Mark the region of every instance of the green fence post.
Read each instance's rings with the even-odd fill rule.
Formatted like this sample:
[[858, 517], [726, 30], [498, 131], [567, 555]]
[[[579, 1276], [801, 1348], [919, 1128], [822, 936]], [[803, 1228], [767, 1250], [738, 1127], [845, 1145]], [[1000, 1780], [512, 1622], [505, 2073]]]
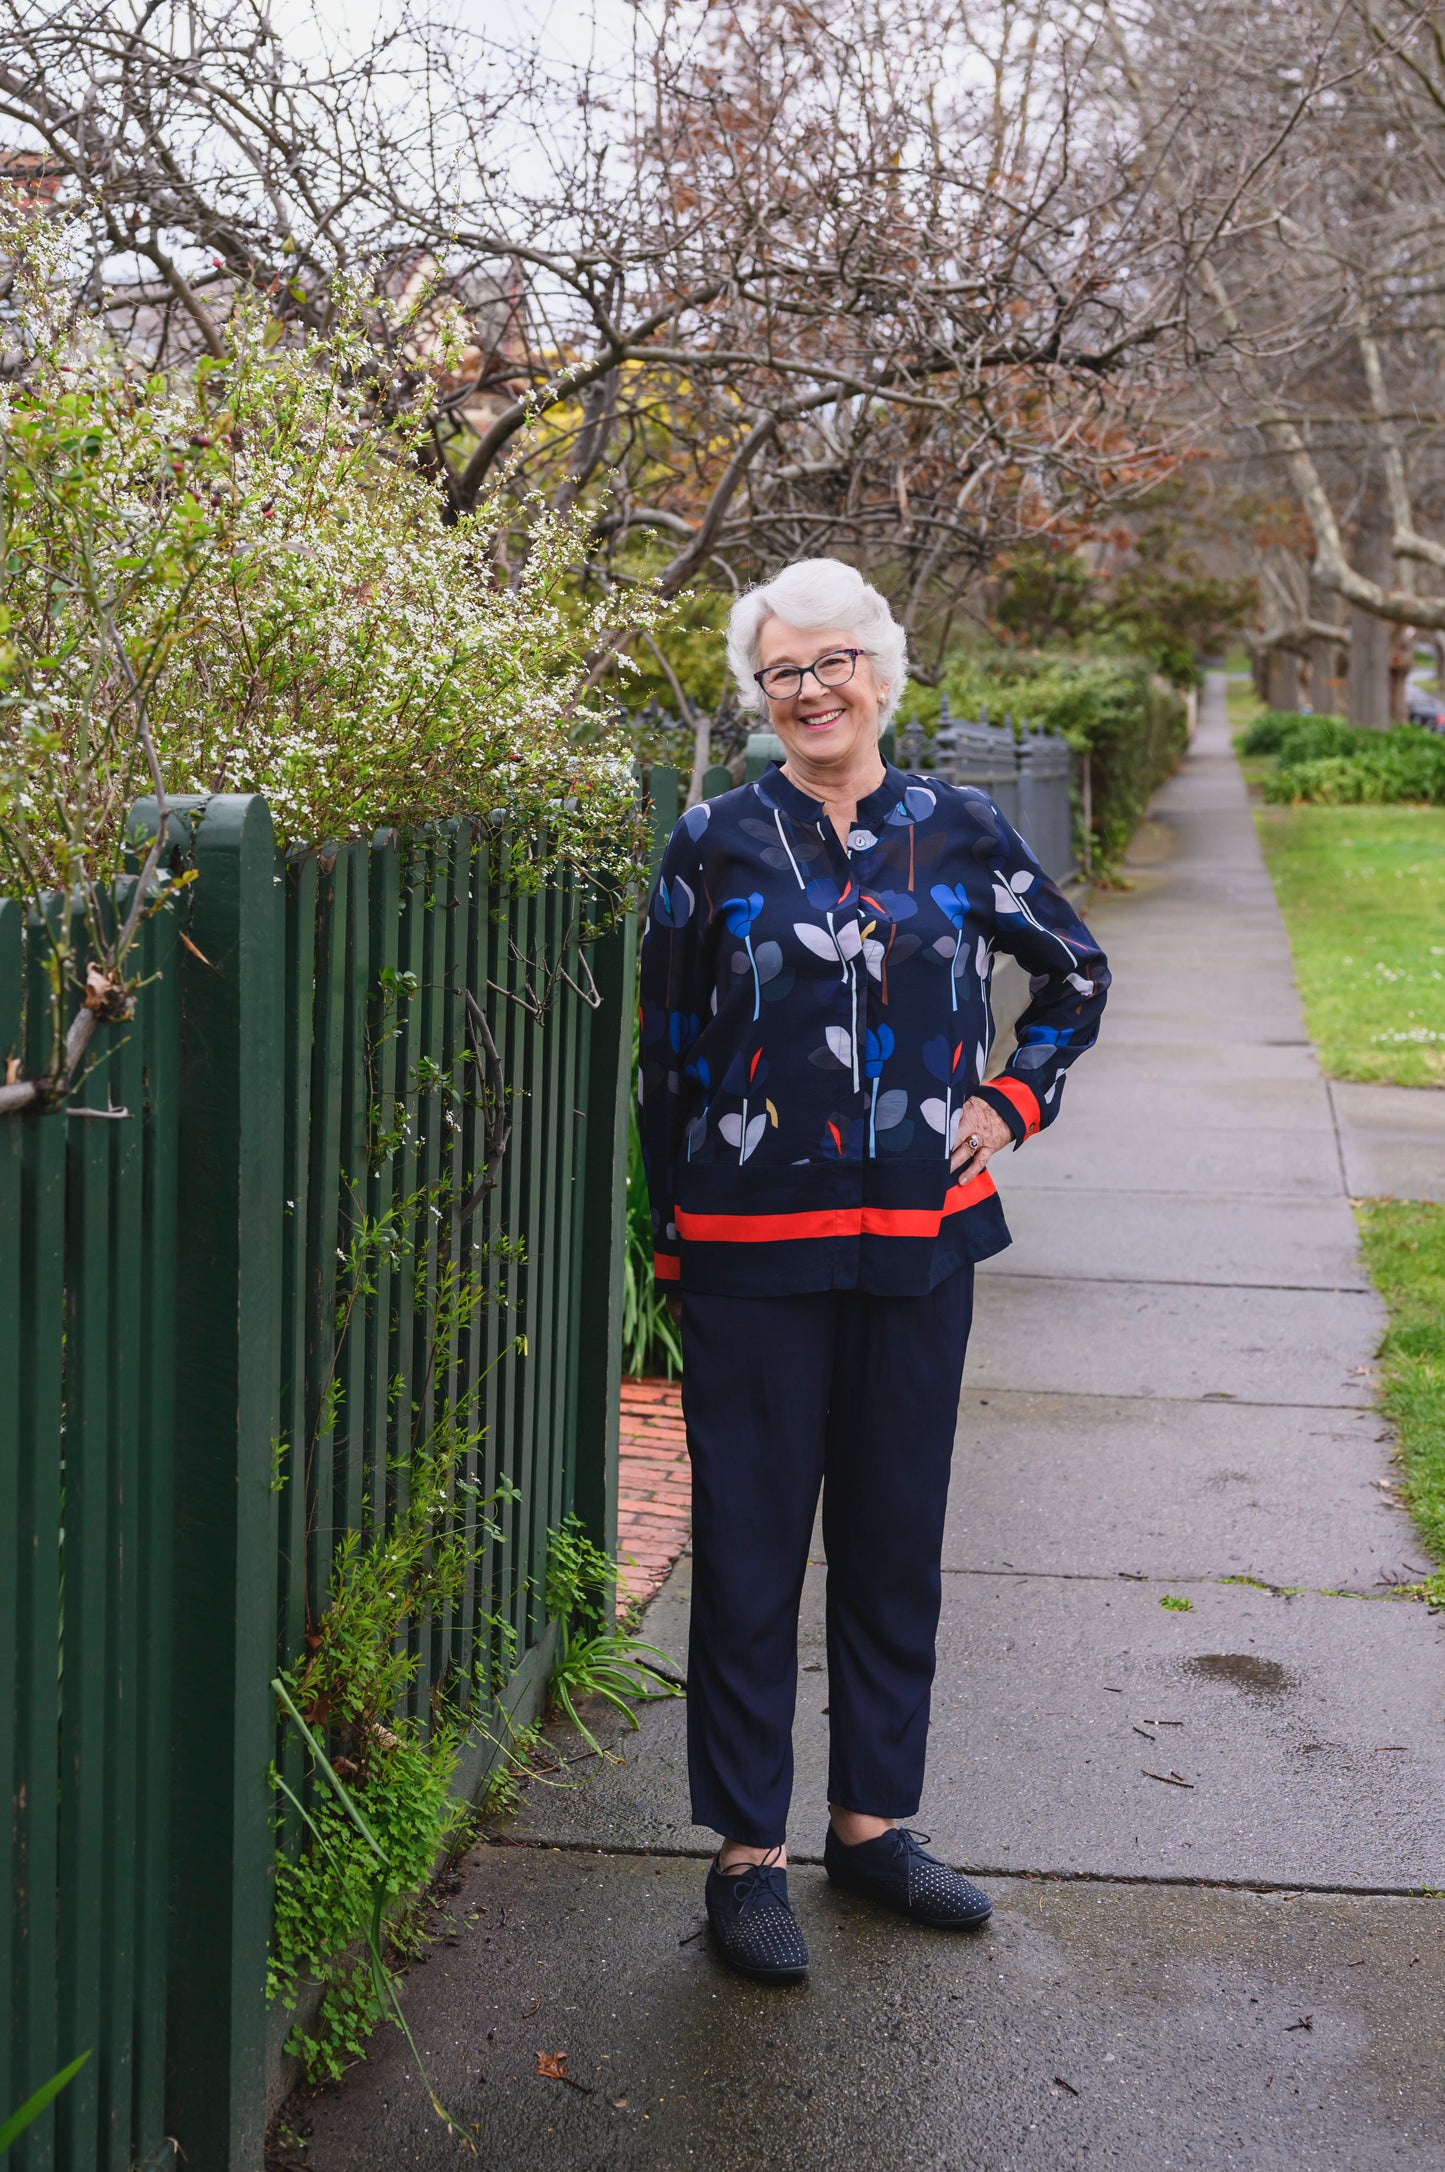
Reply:
[[[22, 1910], [16, 1805], [23, 1767], [17, 1755], [19, 1712], [17, 1692], [21, 1625], [19, 1608], [23, 1550], [20, 1516], [21, 1459], [21, 1383], [25, 1360], [20, 1334], [22, 1286], [19, 1237], [22, 1208], [22, 1115], [0, 1119], [0, 1318], [0, 1806], [0, 1997], [7, 2014], [0, 2026], [0, 2104], [15, 2105], [31, 2092], [20, 2085], [24, 2070], [14, 2052], [27, 1995], [15, 1963], [15, 1922]], [[19, 902], [0, 898], [0, 1061], [20, 1054], [24, 907]]]
[[582, 1149], [581, 1277], [577, 1329], [578, 1347], [575, 1509], [593, 1543], [615, 1555], [617, 1540], [617, 1486], [621, 1359], [622, 1279], [625, 1238], [628, 1097], [631, 1091], [632, 1010], [635, 992], [636, 916], [629, 907], [619, 926], [595, 945], [590, 962], [600, 1001], [590, 1020]]
[[[59, 1665], [61, 1642], [64, 1234], [67, 1122], [30, 1114], [6, 1118], [7, 1139], [19, 1156], [19, 1315], [16, 1348], [25, 1354], [18, 1376], [18, 1548], [15, 1789], [6, 1811], [14, 1820], [14, 1960], [16, 1989], [12, 2086], [21, 2102], [81, 2049], [61, 2052], [57, 2031], [59, 1966]], [[28, 1076], [41, 1074], [48, 1058], [47, 992], [41, 960], [48, 946], [31, 916], [26, 946], [27, 1046], [19, 1046]], [[22, 2172], [53, 2172], [55, 2114], [52, 2106], [21, 2140], [14, 2156]]]
[[746, 745], [746, 781], [753, 782], [763, 775], [772, 761], [784, 761], [787, 752], [776, 735], [765, 729], [755, 729], [748, 734]]
[[655, 881], [669, 838], [678, 818], [680, 807], [680, 780], [677, 770], [665, 765], [653, 765], [648, 771], [648, 791], [652, 837], [648, 876], [649, 886]]
[[706, 802], [734, 788], [734, 782], [730, 768], [722, 765], [714, 765], [705, 770], [702, 785], [702, 796]]
[[284, 1077], [284, 882], [267, 805], [258, 795], [221, 795], [175, 802], [176, 813], [193, 825], [197, 877], [181, 970], [182, 1041], [179, 1089], [175, 1525], [172, 1607], [171, 1878], [166, 2120], [189, 2172], [256, 2172], [263, 2155], [266, 2079], [266, 1966], [271, 1914], [273, 1837], [267, 1775], [274, 1739], [278, 1539], [272, 1444], [279, 1427], [282, 1320]]

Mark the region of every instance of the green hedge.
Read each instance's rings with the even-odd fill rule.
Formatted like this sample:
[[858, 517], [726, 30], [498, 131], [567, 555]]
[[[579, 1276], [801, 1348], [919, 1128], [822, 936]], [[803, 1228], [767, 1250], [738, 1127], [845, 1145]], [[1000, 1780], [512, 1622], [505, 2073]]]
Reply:
[[[984, 708], [995, 722], [1010, 715], [1016, 725], [1025, 723], [1062, 733], [1076, 752], [1089, 754], [1093, 820], [1092, 862], [1106, 867], [1121, 858], [1155, 790], [1175, 769], [1187, 745], [1187, 712], [1183, 696], [1139, 659], [1092, 658], [1043, 649], [985, 660], [972, 656], [955, 657], [942, 681], [954, 715], [976, 718]], [[912, 687], [908, 707], [937, 716], [937, 693], [912, 703]]]
[[1247, 754], [1275, 754], [1276, 770], [1264, 783], [1264, 798], [1271, 804], [1369, 804], [1424, 803], [1445, 805], [1445, 737], [1411, 724], [1396, 725], [1387, 730], [1360, 729], [1333, 715], [1303, 716], [1270, 712], [1255, 721], [1241, 737], [1240, 748]]
[[1238, 738], [1240, 752], [1254, 756], [1275, 756], [1288, 763], [1351, 753], [1360, 733], [1339, 715], [1269, 711], [1254, 720]]

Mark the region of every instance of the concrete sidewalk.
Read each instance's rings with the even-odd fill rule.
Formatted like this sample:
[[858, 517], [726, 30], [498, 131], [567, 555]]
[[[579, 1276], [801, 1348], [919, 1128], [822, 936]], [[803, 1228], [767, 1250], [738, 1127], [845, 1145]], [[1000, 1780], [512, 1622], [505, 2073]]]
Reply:
[[1332, 1110], [1339, 1133], [1346, 1181], [1353, 1196], [1386, 1196], [1419, 1201], [1445, 1201], [1445, 1090], [1334, 1080], [1329, 1089]]
[[[984, 1271], [960, 1417], [925, 1828], [941, 1852], [992, 1882], [994, 1925], [972, 1941], [923, 1932], [831, 1892], [821, 1874], [827, 1698], [819, 1563], [804, 1594], [793, 1888], [815, 1960], [808, 1987], [773, 1995], [720, 1974], [699, 1931], [701, 1872], [713, 1839], [688, 1821], [681, 1704], [655, 1707], [592, 1786], [534, 1789], [512, 1832], [469, 1857], [453, 1935], [407, 1983], [407, 2009], [438, 2093], [477, 2133], [484, 2163], [726, 2172], [1013, 2167], [1440, 2168], [1445, 2156], [1445, 1905], [1421, 1891], [1445, 1887], [1444, 1621], [1388, 1590], [1423, 1564], [1411, 1526], [1382, 1493], [1391, 1451], [1369, 1401], [1382, 1312], [1360, 1273], [1332, 1105], [1303, 1032], [1283, 933], [1213, 681], [1192, 755], [1158, 800], [1133, 858], [1134, 890], [1097, 899], [1090, 915], [1116, 969], [1102, 1043], [1073, 1074], [1058, 1127], [997, 1167], [1017, 1243]], [[394, 2036], [338, 2091], [296, 2107], [314, 2130], [298, 2162], [329, 2172], [457, 2161]], [[680, 1655], [685, 1645], [687, 1558], [651, 1608], [648, 1633]], [[541, 2052], [566, 2052], [573, 2087], [535, 2074]]]

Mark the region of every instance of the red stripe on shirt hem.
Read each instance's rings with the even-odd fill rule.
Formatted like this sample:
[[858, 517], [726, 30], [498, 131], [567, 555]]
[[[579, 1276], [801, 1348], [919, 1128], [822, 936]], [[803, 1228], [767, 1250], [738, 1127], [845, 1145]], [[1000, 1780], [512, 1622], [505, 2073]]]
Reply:
[[771, 1242], [844, 1238], [864, 1235], [935, 1238], [944, 1218], [997, 1195], [993, 1179], [984, 1171], [966, 1183], [952, 1187], [940, 1209], [897, 1209], [866, 1207], [797, 1211], [766, 1215], [726, 1214], [697, 1214], [679, 1208], [674, 1216], [680, 1236], [691, 1242]]
[[1032, 1136], [1039, 1130], [1041, 1122], [1041, 1110], [1036, 1096], [1028, 1086], [1015, 1077], [1005, 1074], [988, 1081], [990, 1087], [1004, 1096], [1013, 1106], [1026, 1123], [1025, 1137]]

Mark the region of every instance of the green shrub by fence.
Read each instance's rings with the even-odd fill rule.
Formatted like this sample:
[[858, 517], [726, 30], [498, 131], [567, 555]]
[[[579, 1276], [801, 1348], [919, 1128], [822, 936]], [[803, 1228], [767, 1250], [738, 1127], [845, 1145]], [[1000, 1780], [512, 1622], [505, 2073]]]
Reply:
[[[1006, 717], [1064, 736], [1077, 756], [1088, 756], [1092, 825], [1089, 865], [1109, 865], [1121, 858], [1154, 792], [1176, 767], [1187, 745], [1187, 713], [1183, 696], [1139, 659], [1084, 657], [1044, 650], [1004, 653], [992, 659], [960, 654], [949, 665], [942, 682], [955, 718], [976, 718], [984, 709], [995, 723]], [[910, 684], [903, 709], [932, 723], [938, 709], [938, 693]]]
[[[277, 1728], [272, 1678], [296, 1659], [325, 1599], [333, 1549], [404, 1490], [415, 1412], [475, 1395], [484, 1430], [452, 1510], [462, 1524], [503, 1480], [502, 1544], [483, 1546], [454, 1608], [413, 1625], [412, 1712], [425, 1727], [439, 1700], [473, 1726], [458, 1778], [473, 1787], [486, 1770], [499, 1670], [508, 1709], [535, 1702], [546, 1673], [546, 1533], [575, 1508], [594, 1541], [615, 1548], [620, 1271], [633, 935], [627, 924], [579, 956], [578, 934], [594, 903], [575, 882], [499, 899], [489, 885], [486, 829], [467, 824], [280, 857], [263, 800], [220, 797], [177, 807], [199, 879], [145, 930], [147, 973], [133, 1025], [102, 1027], [84, 1106], [129, 1112], [0, 1118], [0, 1778], [14, 1814], [0, 1836], [18, 1905], [0, 1924], [0, 1968], [11, 2024], [0, 2046], [0, 2118], [81, 2050], [93, 2058], [14, 2149], [18, 2172], [118, 2172], [183, 2151], [188, 2172], [256, 2172], [286, 2017], [267, 2016], [264, 1992], [276, 1833], [269, 1763], [297, 1757]], [[469, 1090], [468, 991], [491, 1023], [514, 1124], [496, 1188], [463, 1219], [488, 1149], [485, 1098]], [[42, 941], [0, 902], [0, 1054], [41, 1060], [20, 1046], [22, 974], [38, 974]], [[433, 1357], [428, 1332], [446, 1265], [466, 1256], [507, 1286]], [[393, 1265], [377, 1257], [341, 1340], [350, 1232], [407, 1201], [417, 1224]]]

